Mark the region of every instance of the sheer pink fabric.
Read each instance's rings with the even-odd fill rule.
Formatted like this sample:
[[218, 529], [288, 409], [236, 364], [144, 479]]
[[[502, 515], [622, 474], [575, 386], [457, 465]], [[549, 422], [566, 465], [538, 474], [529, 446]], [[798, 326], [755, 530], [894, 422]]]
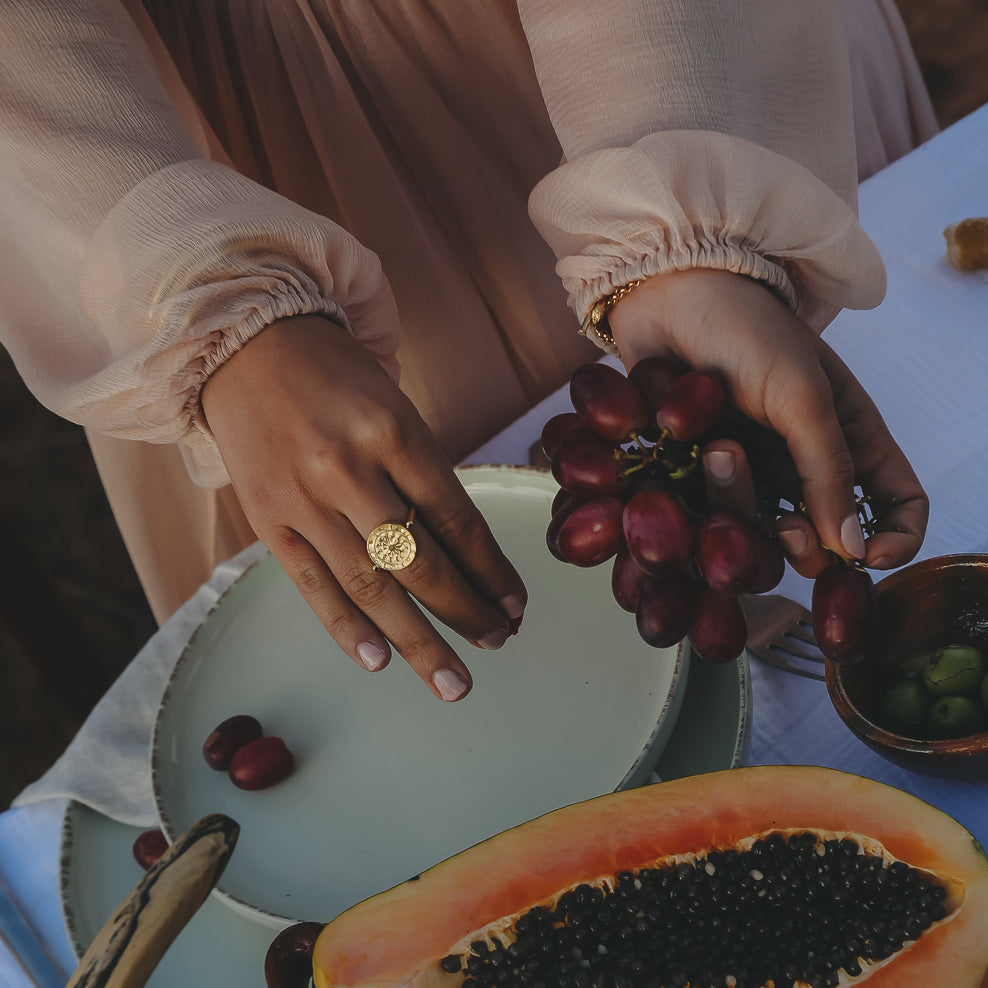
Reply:
[[212, 369], [275, 317], [317, 311], [348, 327], [393, 371], [400, 362], [402, 383], [455, 460], [503, 427], [597, 353], [575, 333], [575, 314], [611, 283], [685, 264], [724, 265], [765, 279], [818, 326], [839, 306], [875, 304], [882, 293], [882, 268], [854, 216], [855, 182], [931, 134], [933, 117], [891, 0], [856, 0], [841, 5], [820, 0], [787, 0], [747, 5], [728, 22], [715, 0], [521, 0], [468, 5], [432, 0], [148, 0], [144, 7], [107, 0], [2, 0], [4, 31], [0, 36], [0, 329], [20, 372], [41, 401], [86, 427], [112, 506], [156, 614], [162, 619], [190, 594], [213, 567], [254, 537], [225, 483], [225, 472], [198, 405], [198, 390]]

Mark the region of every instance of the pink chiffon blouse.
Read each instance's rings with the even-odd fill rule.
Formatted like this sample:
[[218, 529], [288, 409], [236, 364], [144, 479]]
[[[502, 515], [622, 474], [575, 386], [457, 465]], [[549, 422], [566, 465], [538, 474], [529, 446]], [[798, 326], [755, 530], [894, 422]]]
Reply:
[[631, 279], [691, 266], [723, 267], [763, 280], [819, 331], [840, 307], [873, 307], [885, 293], [882, 262], [856, 216], [856, 183], [933, 133], [933, 114], [893, 0], [766, 0], [738, 5], [699, 0], [497, 0], [481, 4], [417, 0], [0, 0], [0, 338], [33, 394], [56, 413], [85, 426], [114, 511], [155, 612], [162, 619], [189, 595], [215, 564], [252, 539], [199, 406], [199, 389], [214, 369], [275, 318], [322, 312], [364, 342], [408, 393], [455, 462], [564, 382], [574, 367], [597, 353], [575, 330], [594, 300]]

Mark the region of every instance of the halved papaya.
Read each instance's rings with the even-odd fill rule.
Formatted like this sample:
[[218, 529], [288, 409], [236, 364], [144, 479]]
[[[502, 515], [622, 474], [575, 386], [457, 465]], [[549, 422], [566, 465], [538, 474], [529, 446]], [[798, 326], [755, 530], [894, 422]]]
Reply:
[[534, 988], [697, 988], [701, 986], [800, 988], [863, 982], [889, 988], [988, 987], [988, 859], [968, 830], [942, 812], [903, 791], [854, 775], [818, 767], [768, 766], [729, 770], [612, 794], [569, 806], [504, 832], [341, 914], [322, 931], [313, 953], [315, 988], [387, 986]]

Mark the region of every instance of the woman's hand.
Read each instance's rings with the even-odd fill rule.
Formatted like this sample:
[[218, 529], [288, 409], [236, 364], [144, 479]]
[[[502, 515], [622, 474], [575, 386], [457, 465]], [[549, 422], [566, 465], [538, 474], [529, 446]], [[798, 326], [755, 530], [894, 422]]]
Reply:
[[[301, 316], [273, 323], [211, 375], [202, 392], [203, 409], [247, 518], [289, 575], [329, 633], [350, 657], [369, 670], [381, 669], [390, 660], [390, 642], [440, 699], [457, 700], [468, 692], [472, 682], [467, 668], [411, 598], [415, 598], [438, 618], [478, 647], [498, 649], [518, 626], [527, 600], [523, 582], [501, 551], [479, 511], [463, 489], [441, 447], [408, 399], [358, 342], [322, 316]], [[365, 544], [370, 531], [384, 522], [406, 523], [414, 506], [417, 553], [407, 568], [392, 572], [373, 569]]]
[[[835, 353], [764, 286], [744, 276], [717, 270], [698, 269], [652, 277], [620, 300], [609, 312], [609, 325], [628, 369], [645, 356], [669, 353], [697, 369], [718, 371], [725, 382], [730, 402], [746, 416], [782, 437], [801, 481], [801, 496], [810, 517], [790, 513], [777, 520], [776, 531], [794, 568], [806, 577], [816, 576], [830, 560], [827, 548], [874, 569], [889, 569], [910, 561], [921, 546], [928, 518], [928, 500], [913, 471], [866, 392]], [[756, 503], [748, 462], [739, 445], [727, 441], [710, 444], [703, 452], [708, 484], [713, 503], [751, 515]], [[870, 498], [879, 529], [865, 541], [858, 519], [854, 495], [855, 484]]]

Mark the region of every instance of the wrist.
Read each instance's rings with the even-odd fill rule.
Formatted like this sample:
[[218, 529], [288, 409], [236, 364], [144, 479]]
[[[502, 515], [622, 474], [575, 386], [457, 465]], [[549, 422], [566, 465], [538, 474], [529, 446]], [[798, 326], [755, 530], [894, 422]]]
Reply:
[[694, 366], [700, 337], [716, 331], [716, 326], [728, 324], [742, 313], [767, 306], [788, 308], [762, 283], [743, 275], [717, 268], [692, 268], [687, 270], [666, 272], [646, 279], [612, 305], [608, 313], [608, 326], [625, 364], [630, 367], [645, 357], [667, 350]]
[[237, 395], [258, 393], [268, 387], [285, 347], [291, 352], [298, 347], [300, 337], [315, 335], [323, 337], [328, 329], [335, 329], [348, 338], [349, 334], [332, 319], [318, 312], [275, 319], [247, 341], [212, 372], [200, 388], [199, 399], [203, 415], [208, 427], [211, 409], [215, 417], [219, 408], [230, 405]]

